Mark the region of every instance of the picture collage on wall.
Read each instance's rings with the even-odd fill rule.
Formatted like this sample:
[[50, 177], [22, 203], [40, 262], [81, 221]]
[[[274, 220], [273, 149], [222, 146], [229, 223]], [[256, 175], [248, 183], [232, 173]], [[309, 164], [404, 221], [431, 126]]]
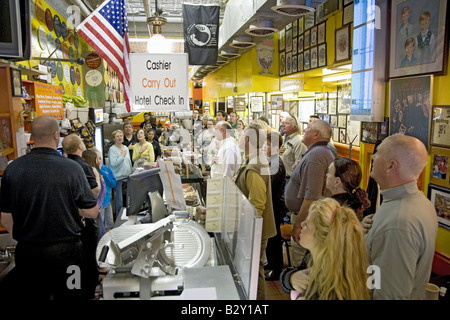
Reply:
[[316, 68], [325, 67], [327, 63], [326, 23], [325, 19], [316, 17], [317, 13], [313, 12], [305, 15], [287, 25], [284, 29], [279, 32], [279, 75], [282, 76]]
[[[354, 146], [359, 146], [361, 140], [361, 121], [354, 121], [350, 120], [350, 109], [344, 106], [347, 104], [349, 85], [338, 86], [338, 87], [336, 92], [325, 92], [321, 98], [312, 99], [299, 102], [299, 109], [298, 118], [302, 123], [302, 129], [305, 129], [309, 121], [310, 116], [314, 114], [331, 125], [332, 131], [332, 141], [347, 144], [351, 144]], [[341, 105], [341, 109], [339, 109], [338, 105]]]

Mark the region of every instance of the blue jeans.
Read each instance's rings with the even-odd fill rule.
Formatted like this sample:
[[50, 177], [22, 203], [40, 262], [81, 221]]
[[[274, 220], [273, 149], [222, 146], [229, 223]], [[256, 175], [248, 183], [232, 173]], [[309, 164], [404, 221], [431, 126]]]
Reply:
[[112, 229], [114, 226], [114, 220], [111, 203], [110, 203], [105, 207], [104, 207], [100, 210], [100, 214], [104, 224], [105, 229]]

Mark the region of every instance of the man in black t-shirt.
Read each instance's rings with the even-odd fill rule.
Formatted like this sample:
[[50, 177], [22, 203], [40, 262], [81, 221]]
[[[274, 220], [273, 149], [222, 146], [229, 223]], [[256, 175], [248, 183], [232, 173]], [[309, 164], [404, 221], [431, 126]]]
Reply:
[[82, 226], [81, 217], [96, 218], [98, 214], [98, 207], [85, 175], [78, 164], [61, 156], [56, 150], [59, 142], [59, 126], [55, 118], [48, 116], [40, 116], [32, 123], [31, 131], [36, 147], [28, 154], [18, 158], [8, 165], [3, 174], [0, 195], [1, 222], [17, 242], [15, 254], [15, 269], [1, 282], [0, 295], [6, 299], [44, 300], [53, 299], [86, 299], [85, 259], [80, 237]]

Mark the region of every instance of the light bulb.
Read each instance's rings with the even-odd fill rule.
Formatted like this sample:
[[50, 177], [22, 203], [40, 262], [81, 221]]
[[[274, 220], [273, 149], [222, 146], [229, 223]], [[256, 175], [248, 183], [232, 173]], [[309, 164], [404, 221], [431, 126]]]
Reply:
[[170, 53], [170, 45], [163, 35], [159, 34], [153, 34], [151, 38], [148, 40], [147, 47], [147, 52], [150, 53]]

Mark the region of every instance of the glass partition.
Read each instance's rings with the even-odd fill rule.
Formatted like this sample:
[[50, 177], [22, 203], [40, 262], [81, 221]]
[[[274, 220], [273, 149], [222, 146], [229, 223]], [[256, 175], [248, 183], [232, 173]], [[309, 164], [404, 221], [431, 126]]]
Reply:
[[246, 299], [256, 299], [259, 266], [262, 224], [262, 218], [258, 216], [257, 211], [230, 178], [226, 177], [221, 179], [209, 179], [207, 185], [207, 210], [205, 228], [208, 232], [214, 232], [216, 241], [222, 252], [225, 257], [224, 261], [234, 269], [238, 275], [237, 283], [241, 288]]

